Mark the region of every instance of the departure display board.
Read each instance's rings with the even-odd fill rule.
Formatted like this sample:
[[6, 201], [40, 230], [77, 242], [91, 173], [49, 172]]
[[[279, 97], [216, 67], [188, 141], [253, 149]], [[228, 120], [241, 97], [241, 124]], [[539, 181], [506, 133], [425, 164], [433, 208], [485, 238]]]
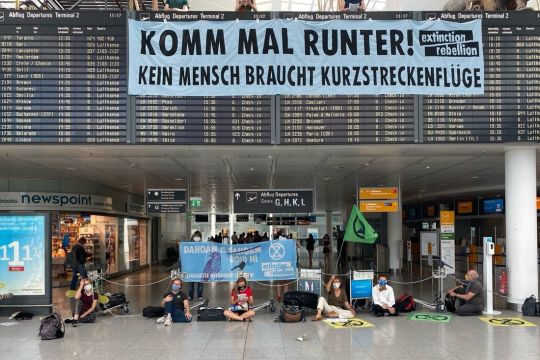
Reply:
[[126, 143], [126, 105], [127, 101], [126, 76], [126, 13], [95, 11], [74, 12], [66, 11], [19, 11], [1, 10], [0, 18], [0, 143], [22, 144], [27, 143]]
[[[271, 144], [272, 127], [271, 96], [202, 97], [187, 97], [137, 96], [135, 102], [136, 142], [140, 144], [210, 145], [214, 144], [227, 145], [267, 145]], [[138, 20], [165, 21], [192, 21], [196, 20], [217, 21], [242, 19], [243, 20], [270, 20], [270, 13], [264, 12], [245, 13], [219, 12], [199, 12], [195, 13], [173, 12], [140, 12], [135, 15]]]
[[[415, 139], [415, 128], [414, 95], [391, 95], [371, 96], [361, 95], [347, 96], [338, 95], [334, 96], [280, 96], [280, 143], [292, 145], [339, 144], [413, 143]], [[372, 12], [344, 13], [331, 12], [333, 13], [283, 13], [279, 16], [286, 19], [296, 18], [300, 20], [311, 21], [346, 20], [355, 21], [412, 19], [412, 12]]]
[[484, 42], [485, 84], [485, 94], [480, 96], [425, 96], [421, 98], [423, 107], [420, 119], [423, 123], [423, 143], [491, 143], [514, 142], [540, 142], [540, 74], [537, 70], [540, 60], [540, 18], [538, 12], [526, 11], [510, 12], [476, 13], [471, 12], [459, 13], [426, 12], [422, 14], [422, 19], [440, 19], [450, 21], [469, 21], [477, 18], [482, 19]]

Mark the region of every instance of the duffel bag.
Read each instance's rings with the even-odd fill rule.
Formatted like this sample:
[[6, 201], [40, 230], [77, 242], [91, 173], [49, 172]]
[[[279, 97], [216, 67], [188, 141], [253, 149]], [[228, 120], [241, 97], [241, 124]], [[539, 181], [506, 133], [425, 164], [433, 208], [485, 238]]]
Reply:
[[148, 306], [144, 308], [142, 313], [144, 317], [149, 318], [153, 318], [160, 317], [164, 316], [164, 308], [162, 307], [152, 306]]
[[220, 307], [201, 307], [198, 311], [198, 321], [225, 321], [226, 319], [225, 315], [224, 314], [224, 308]]

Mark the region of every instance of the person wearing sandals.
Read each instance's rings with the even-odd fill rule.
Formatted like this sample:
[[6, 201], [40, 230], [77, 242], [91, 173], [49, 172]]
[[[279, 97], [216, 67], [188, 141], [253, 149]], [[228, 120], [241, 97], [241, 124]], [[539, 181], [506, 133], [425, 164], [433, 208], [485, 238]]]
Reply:
[[341, 288], [341, 281], [339, 277], [332, 275], [329, 282], [326, 285], [326, 291], [328, 295], [328, 300], [320, 296], [317, 307], [317, 314], [311, 321], [318, 321], [323, 319], [323, 314], [330, 318], [339, 318], [346, 319], [355, 318], [356, 312], [348, 300], [345, 290]]
[[77, 291], [74, 298], [78, 303], [77, 308], [77, 312], [72, 319], [66, 319], [64, 323], [72, 323], [72, 327], [77, 327], [79, 323], [91, 323], [95, 322], [97, 315], [97, 310], [98, 296], [97, 292], [94, 292], [92, 283], [91, 279], [87, 278], [83, 278]]
[[254, 310], [249, 309], [249, 305], [253, 305], [253, 297], [252, 293], [251, 288], [247, 286], [247, 280], [243, 277], [239, 277], [234, 288], [231, 293], [231, 306], [229, 310], [225, 310], [224, 314], [229, 320], [246, 321], [251, 321], [255, 314]]

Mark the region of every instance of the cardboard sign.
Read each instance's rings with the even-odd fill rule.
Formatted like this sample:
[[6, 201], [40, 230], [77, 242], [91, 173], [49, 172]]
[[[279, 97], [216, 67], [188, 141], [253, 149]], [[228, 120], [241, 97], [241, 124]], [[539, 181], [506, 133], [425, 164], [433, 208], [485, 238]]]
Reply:
[[448, 314], [428, 313], [413, 313], [408, 316], [409, 321], [410, 320], [417, 321], [425, 321], [436, 322], [447, 323], [452, 319], [452, 315]]
[[498, 318], [480, 317], [479, 319], [491, 325], [491, 326], [506, 327], [535, 327], [536, 325], [521, 318], [512, 318], [508, 317], [502, 318]]
[[348, 328], [346, 329], [355, 328], [360, 328], [373, 327], [374, 325], [366, 321], [359, 318], [354, 318], [352, 319], [325, 319], [324, 322], [329, 325], [333, 328], [337, 329], [341, 329]]

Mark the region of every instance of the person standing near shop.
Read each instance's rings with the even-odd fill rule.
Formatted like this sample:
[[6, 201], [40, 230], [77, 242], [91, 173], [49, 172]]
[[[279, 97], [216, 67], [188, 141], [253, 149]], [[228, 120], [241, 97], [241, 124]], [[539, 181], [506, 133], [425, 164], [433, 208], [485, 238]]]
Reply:
[[87, 254], [84, 247], [86, 243], [86, 238], [81, 237], [76, 245], [73, 246], [70, 253], [66, 259], [69, 258], [68, 265], [72, 266], [72, 279], [70, 287], [70, 290], [77, 290], [78, 275], [80, 274], [82, 279], [87, 277], [87, 272], [85, 266], [87, 258], [92, 255]]
[[[191, 282], [189, 285], [189, 302], [190, 300], [191, 302], [194, 297], [194, 293], [195, 285], [197, 285], [197, 290], [198, 300], [201, 301], [203, 300], [203, 283], [201, 282]], [[202, 240], [202, 235], [200, 231], [195, 231], [192, 236], [190, 241], [193, 242], [201, 242]]]
[[308, 252], [308, 268], [312, 268], [313, 255], [314, 249], [315, 239], [314, 239], [312, 234], [309, 234], [307, 239], [306, 240], [306, 249]]

